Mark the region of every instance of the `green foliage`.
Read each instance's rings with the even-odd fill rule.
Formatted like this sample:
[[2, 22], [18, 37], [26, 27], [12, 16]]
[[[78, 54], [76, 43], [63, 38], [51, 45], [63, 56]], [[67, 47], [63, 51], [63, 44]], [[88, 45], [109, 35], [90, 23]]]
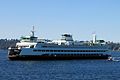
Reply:
[[9, 49], [7, 48], [15, 46], [16, 43], [20, 41], [16, 39], [0, 39], [0, 49]]

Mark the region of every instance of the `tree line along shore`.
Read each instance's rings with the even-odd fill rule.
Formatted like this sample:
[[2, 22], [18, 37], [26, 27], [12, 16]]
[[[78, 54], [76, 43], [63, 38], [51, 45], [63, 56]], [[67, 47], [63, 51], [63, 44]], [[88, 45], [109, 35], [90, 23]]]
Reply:
[[10, 47], [15, 46], [18, 41], [19, 43], [19, 40], [17, 39], [0, 39], [0, 49], [4, 49], [5, 50], [9, 48]]
[[[9, 48], [10, 47], [11, 47], [15, 46], [17, 42], [20, 42], [20, 40], [16, 39], [0, 39], [0, 49], [4, 49], [5, 50]], [[111, 49], [111, 50], [116, 51], [120, 51], [120, 43], [109, 42], [109, 44], [108, 44]]]

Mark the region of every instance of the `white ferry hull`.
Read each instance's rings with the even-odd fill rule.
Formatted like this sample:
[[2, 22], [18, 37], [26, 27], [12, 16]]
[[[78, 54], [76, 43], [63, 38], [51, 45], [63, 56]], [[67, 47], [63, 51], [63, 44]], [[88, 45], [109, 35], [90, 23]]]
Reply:
[[95, 53], [85, 53], [87, 54], [83, 53], [84, 54], [80, 53], [78, 53], [72, 52], [74, 53], [70, 53], [64, 54], [66, 53], [57, 54], [51, 53], [53, 54], [48, 53], [48, 54], [38, 52], [37, 54], [34, 52], [31, 53], [33, 55], [30, 55], [30, 52], [27, 54], [22, 54], [22, 51], [21, 51], [17, 49], [15, 50], [16, 49], [13, 49], [9, 50], [8, 54], [9, 52], [8, 58], [11, 60], [66, 60], [81, 59], [109, 59], [107, 58], [111, 56], [106, 53], [108, 52], [100, 53], [101, 54]]

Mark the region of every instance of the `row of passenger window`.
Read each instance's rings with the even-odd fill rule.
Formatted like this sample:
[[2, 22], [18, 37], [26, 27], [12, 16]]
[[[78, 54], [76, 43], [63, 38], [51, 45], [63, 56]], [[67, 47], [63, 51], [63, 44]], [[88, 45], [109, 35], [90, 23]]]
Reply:
[[[53, 47], [57, 48], [55, 47], [60, 48], [67, 48], [65, 47], [72, 48], [82, 48], [85, 49], [83, 48], [94, 49], [92, 48], [96, 49], [100, 49], [99, 45], [98, 47], [88, 47], [90, 46], [86, 47], [85, 45], [85, 47], [73, 46], [74, 47], [70, 46], [54, 46], [50, 45], [52, 46], [41, 46], [44, 47], [49, 47], [47, 48], [52, 47]], [[101, 47], [101, 49], [104, 49], [106, 47]]]
[[104, 54], [98, 54], [100, 53], [96, 54], [52, 54], [49, 56], [66, 56], [64, 55], [68, 56], [66, 55], [71, 56], [102, 56]]
[[106, 50], [34, 50], [32, 51], [39, 52], [106, 52]]

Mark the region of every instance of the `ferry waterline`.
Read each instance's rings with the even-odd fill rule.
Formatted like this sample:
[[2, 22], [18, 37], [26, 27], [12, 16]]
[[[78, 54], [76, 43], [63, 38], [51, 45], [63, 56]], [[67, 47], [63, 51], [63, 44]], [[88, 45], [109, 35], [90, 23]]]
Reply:
[[42, 39], [38, 39], [38, 37], [35, 37], [34, 34], [34, 30], [32, 30], [32, 34], [31, 36], [27, 36], [21, 37], [21, 38], [20, 42], [16, 43], [16, 46], [14, 47], [9, 47], [8, 52], [8, 58], [11, 60], [64, 60], [81, 59], [107, 59], [111, 56], [109, 47], [108, 46], [104, 40], [96, 40], [96, 36], [97, 35], [93, 34], [93, 40], [91, 41], [74, 41], [72, 37], [72, 35], [68, 34], [63, 34], [61, 39], [59, 40], [54, 40]]

